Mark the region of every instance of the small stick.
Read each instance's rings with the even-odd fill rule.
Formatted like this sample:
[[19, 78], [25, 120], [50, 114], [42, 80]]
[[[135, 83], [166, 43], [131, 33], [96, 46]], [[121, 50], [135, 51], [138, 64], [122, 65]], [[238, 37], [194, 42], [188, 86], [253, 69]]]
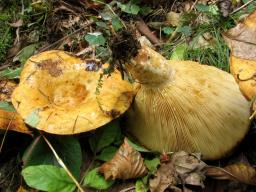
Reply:
[[138, 19], [140, 20], [136, 22], [136, 27], [139, 31], [139, 32], [147, 37], [152, 43], [156, 45], [156, 44], [160, 44], [160, 40], [153, 34], [145, 22], [141, 19]]
[[245, 7], [247, 6], [254, 1], [256, 0], [251, 0], [249, 1], [238, 8], [234, 10], [234, 11], [230, 13], [230, 15], [235, 13], [239, 11]]
[[60, 165], [66, 172], [76, 185], [79, 190], [79, 191], [84, 192], [85, 192], [84, 190], [72, 174], [66, 166], [62, 160], [58, 155], [53, 147], [49, 141], [43, 134], [40, 130], [40, 133], [49, 147], [52, 151], [57, 160]]

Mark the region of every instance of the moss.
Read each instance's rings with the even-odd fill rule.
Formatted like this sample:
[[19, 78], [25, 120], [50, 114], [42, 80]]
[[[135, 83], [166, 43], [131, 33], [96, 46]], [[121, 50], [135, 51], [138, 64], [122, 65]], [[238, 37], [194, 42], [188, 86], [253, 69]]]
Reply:
[[6, 54], [8, 49], [12, 46], [13, 40], [13, 36], [11, 32], [11, 29], [8, 23], [10, 22], [11, 18], [11, 16], [9, 14], [5, 13], [1, 13], [0, 16], [0, 27], [1, 25], [0, 32], [0, 62], [4, 61], [5, 57]]
[[0, 3], [0, 4], [3, 9], [0, 13], [0, 57], [0, 64], [5, 60], [6, 54], [9, 48], [12, 47], [15, 35], [15, 31], [11, 28], [9, 24], [18, 19], [17, 16], [17, 12], [21, 11], [20, 10], [20, 6], [19, 5], [20, 1], [15, 0], [11, 0], [9, 1], [5, 0], [1, 2]]

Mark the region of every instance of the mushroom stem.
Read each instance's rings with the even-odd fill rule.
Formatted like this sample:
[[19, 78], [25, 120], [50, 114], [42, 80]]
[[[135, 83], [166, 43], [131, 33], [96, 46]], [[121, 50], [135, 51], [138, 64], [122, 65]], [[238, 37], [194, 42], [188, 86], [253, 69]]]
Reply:
[[161, 55], [147, 46], [141, 46], [143, 47], [139, 50], [137, 55], [132, 60], [131, 58], [131, 62], [127, 64], [127, 68], [131, 74], [135, 79], [139, 81], [139, 83], [144, 84], [147, 86], [153, 87], [158, 86], [158, 87], [167, 83], [173, 80], [174, 75], [174, 71], [171, 67], [169, 62]]

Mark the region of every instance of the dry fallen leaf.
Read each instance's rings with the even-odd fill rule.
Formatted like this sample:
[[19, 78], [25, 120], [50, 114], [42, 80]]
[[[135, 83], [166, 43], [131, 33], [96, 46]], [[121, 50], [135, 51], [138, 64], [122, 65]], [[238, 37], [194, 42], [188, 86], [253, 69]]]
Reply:
[[[13, 131], [29, 134], [31, 134], [31, 132], [26, 126], [23, 120], [17, 112], [6, 111], [2, 109], [0, 109], [0, 130], [5, 130], [7, 129]], [[14, 81], [8, 80], [0, 80], [0, 102], [10, 102], [11, 100], [11, 95], [14, 89], [15, 89], [17, 85]]]
[[99, 172], [103, 174], [104, 174], [105, 179], [112, 177], [112, 179], [127, 179], [136, 178], [144, 176], [147, 172], [147, 170], [143, 162], [143, 158], [141, 157], [140, 153], [130, 146], [127, 139], [125, 139], [124, 142], [111, 160], [105, 163], [100, 167]]
[[23, 120], [18, 113], [14, 112], [10, 112], [3, 110], [0, 109], [0, 130], [4, 130], [8, 129], [9, 130], [18, 132], [32, 135], [32, 133], [25, 124]]
[[220, 180], [232, 180], [252, 185], [256, 185], [256, 173], [255, 169], [251, 166], [243, 163], [239, 163], [235, 164], [229, 165], [223, 168], [210, 166], [206, 168], [206, 176], [212, 177], [212, 178]]
[[151, 192], [164, 192], [166, 189], [178, 184], [186, 184], [194, 186], [198, 186], [203, 188], [204, 186], [203, 182], [205, 178], [204, 173], [204, 169], [207, 165], [202, 161], [200, 159], [200, 155], [198, 154], [190, 154], [186, 152], [182, 151], [173, 154], [170, 161], [167, 163], [162, 163], [160, 167], [156, 173], [154, 178], [150, 180], [149, 184]]
[[174, 26], [179, 26], [181, 21], [181, 14], [179, 13], [175, 13], [177, 12], [169, 11], [171, 12], [167, 13], [166, 17], [167, 21], [168, 24]]
[[170, 162], [168, 163], [163, 163], [157, 171], [154, 178], [152, 179], [150, 179], [149, 183], [150, 191], [153, 192], [164, 192], [169, 186], [173, 186], [178, 184], [180, 181], [178, 177], [178, 175], [174, 170], [173, 164]]
[[256, 10], [252, 14], [247, 17], [243, 23], [240, 23], [235, 27], [229, 30], [225, 33], [223, 35], [224, 38], [231, 50], [230, 63], [230, 68], [231, 72], [235, 78], [239, 85], [241, 91], [248, 100], [252, 100], [252, 97], [256, 95]]

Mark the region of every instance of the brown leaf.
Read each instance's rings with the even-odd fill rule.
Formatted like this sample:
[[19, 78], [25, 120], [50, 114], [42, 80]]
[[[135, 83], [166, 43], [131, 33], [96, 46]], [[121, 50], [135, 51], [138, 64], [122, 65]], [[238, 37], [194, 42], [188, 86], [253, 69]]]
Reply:
[[228, 44], [231, 50], [230, 63], [230, 68], [231, 72], [235, 78], [239, 85], [241, 91], [248, 100], [252, 100], [252, 97], [256, 95], [256, 10], [252, 14], [247, 17], [243, 23], [240, 23], [235, 27], [227, 31], [223, 36], [225, 40]]
[[3, 110], [0, 109], [0, 130], [5, 130], [7, 129], [11, 131], [15, 131], [18, 132], [32, 135], [32, 133], [25, 124], [23, 120], [20, 115], [16, 112], [10, 112]]
[[220, 180], [232, 180], [252, 185], [256, 185], [256, 172], [254, 168], [249, 165], [247, 165], [243, 163], [239, 163], [235, 164], [229, 165], [223, 168], [210, 166], [206, 168], [206, 176], [212, 177], [212, 178]]
[[[31, 131], [28, 129], [20, 115], [16, 112], [10, 112], [0, 109], [0, 130], [5, 130], [7, 129], [13, 131], [24, 133], [32, 135]], [[11, 100], [11, 95], [13, 91], [16, 87], [17, 85], [14, 81], [8, 80], [0, 80], [0, 101], [10, 102]]]
[[105, 179], [107, 179], [111, 177], [114, 179], [127, 179], [136, 178], [144, 176], [147, 172], [147, 170], [143, 162], [143, 158], [141, 157], [140, 153], [130, 146], [127, 139], [125, 138], [124, 142], [111, 160], [105, 163], [100, 167], [99, 172], [103, 174], [104, 174]]
[[156, 174], [154, 178], [150, 180], [149, 184], [151, 192], [164, 192], [165, 190], [166, 189], [178, 184], [185, 184], [202, 187], [203, 189], [204, 185], [203, 182], [205, 178], [204, 173], [204, 169], [206, 165], [203, 161], [200, 160], [200, 155], [198, 154], [190, 154], [186, 152], [182, 151], [174, 153], [171, 157], [171, 160], [167, 163], [162, 163]]
[[250, 117], [250, 119], [256, 118], [256, 98], [255, 96], [252, 100], [252, 104], [251, 108], [252, 114]]
[[168, 163], [161, 164], [160, 168], [157, 171], [154, 178], [152, 179], [150, 179], [149, 183], [150, 191], [153, 192], [163, 192], [170, 186], [176, 185], [179, 183], [180, 183], [178, 176], [178, 175], [174, 170], [173, 164], [170, 162]]

